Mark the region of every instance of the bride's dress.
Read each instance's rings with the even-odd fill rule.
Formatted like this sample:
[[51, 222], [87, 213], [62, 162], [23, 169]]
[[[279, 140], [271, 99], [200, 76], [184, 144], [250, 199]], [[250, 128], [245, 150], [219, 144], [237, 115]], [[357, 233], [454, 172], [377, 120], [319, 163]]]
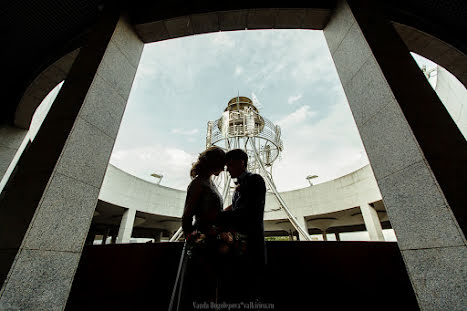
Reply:
[[193, 213], [195, 220], [195, 224], [193, 225], [193, 229], [197, 229], [201, 232], [205, 232], [209, 231], [212, 225], [215, 225], [216, 218], [218, 214], [222, 211], [223, 207], [223, 199], [217, 188], [214, 184], [210, 178], [204, 179], [197, 177], [189, 184], [187, 195], [190, 195], [190, 190], [192, 190], [192, 183], [199, 183], [202, 188], [202, 193], [193, 209]]
[[[188, 305], [192, 305], [195, 300], [199, 302], [207, 301], [215, 295], [217, 280], [218, 261], [214, 247], [216, 243], [210, 240], [208, 247], [198, 252], [189, 262], [187, 282], [187, 290], [185, 299], [189, 299]], [[204, 179], [196, 177], [189, 185], [187, 191], [187, 197], [191, 196], [195, 184], [201, 187], [202, 191], [200, 196], [195, 205], [190, 208], [190, 211], [185, 211], [184, 216], [185, 219], [184, 230], [192, 230], [196, 229], [202, 233], [208, 234], [212, 226], [216, 224], [216, 218], [223, 208], [223, 199], [217, 188], [210, 179]], [[194, 215], [195, 221], [194, 225], [190, 227]], [[187, 234], [191, 232], [191, 231], [185, 233]]]

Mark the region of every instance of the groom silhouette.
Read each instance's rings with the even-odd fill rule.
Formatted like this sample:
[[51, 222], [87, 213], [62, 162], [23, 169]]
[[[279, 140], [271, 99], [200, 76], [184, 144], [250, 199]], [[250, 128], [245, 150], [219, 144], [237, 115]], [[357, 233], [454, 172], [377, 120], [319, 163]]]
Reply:
[[240, 149], [235, 149], [227, 152], [225, 160], [227, 168], [232, 178], [237, 178], [237, 186], [232, 199], [232, 204], [219, 214], [217, 219], [220, 226], [232, 229], [247, 236], [247, 240], [246, 255], [239, 258], [235, 258], [231, 268], [230, 275], [234, 283], [241, 281], [239, 285], [234, 287], [235, 293], [231, 293], [234, 297], [243, 299], [247, 298], [254, 300], [259, 298], [260, 290], [260, 283], [263, 276], [265, 266], [267, 259], [264, 238], [264, 225], [263, 220], [266, 189], [265, 183], [261, 175], [252, 173], [247, 171], [248, 156], [246, 152]]

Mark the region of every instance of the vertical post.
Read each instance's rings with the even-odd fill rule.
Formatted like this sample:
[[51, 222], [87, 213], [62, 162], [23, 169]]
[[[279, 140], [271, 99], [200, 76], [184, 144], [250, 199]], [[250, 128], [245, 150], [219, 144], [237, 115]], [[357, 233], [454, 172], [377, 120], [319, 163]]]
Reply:
[[136, 209], [126, 209], [122, 217], [117, 238], [117, 244], [125, 243], [129, 243], [131, 236], [133, 228], [136, 213]]
[[[123, 114], [143, 48], [143, 44], [134, 31], [128, 21], [117, 12], [108, 11], [102, 16], [79, 53], [61, 89], [32, 144], [23, 155], [16, 174], [11, 179], [0, 203], [0, 274], [3, 285], [0, 294], [0, 310], [64, 310], [97, 202], [100, 189]], [[9, 270], [7, 276], [1, 273]]]
[[371, 241], [384, 241], [384, 238], [380, 221], [376, 211], [372, 206], [367, 203], [362, 203], [360, 206], [366, 229], [367, 229]]
[[162, 234], [162, 232], [159, 232], [155, 234], [154, 237], [154, 242], [156, 243], [161, 242]]
[[354, 0], [340, 0], [324, 32], [325, 37], [373, 170], [392, 226], [397, 236], [400, 249], [421, 310], [459, 310], [465, 307], [465, 293], [467, 289], [464, 270], [459, 268], [465, 266], [466, 242], [464, 233], [466, 221], [467, 181], [467, 143], [452, 119], [411, 56], [407, 48], [390, 23], [379, 13], [378, 2]]
[[327, 241], [327, 232], [324, 228], [322, 231], [322, 233], [323, 241]]
[[335, 235], [336, 241], [340, 241], [340, 233], [339, 232], [335, 232]]
[[105, 245], [108, 237], [109, 236], [110, 228], [107, 228], [105, 234], [103, 236], [102, 245]]

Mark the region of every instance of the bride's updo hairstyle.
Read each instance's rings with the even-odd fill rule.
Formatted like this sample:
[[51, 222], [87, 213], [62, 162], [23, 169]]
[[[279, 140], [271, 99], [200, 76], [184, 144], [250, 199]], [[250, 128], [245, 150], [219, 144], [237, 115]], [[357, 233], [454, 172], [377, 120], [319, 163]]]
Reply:
[[225, 153], [220, 147], [212, 146], [207, 149], [201, 153], [199, 155], [197, 162], [193, 163], [190, 173], [192, 179], [199, 175], [207, 175], [211, 172], [219, 168], [223, 168], [225, 164]]

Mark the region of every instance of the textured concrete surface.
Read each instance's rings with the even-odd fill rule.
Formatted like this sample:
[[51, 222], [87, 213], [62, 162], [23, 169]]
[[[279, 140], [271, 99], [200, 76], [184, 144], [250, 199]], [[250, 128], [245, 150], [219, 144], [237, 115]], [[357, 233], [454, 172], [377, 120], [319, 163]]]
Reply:
[[24, 247], [31, 249], [41, 249], [74, 252], [80, 251], [86, 237], [87, 233], [83, 228], [89, 227], [89, 220], [92, 216], [95, 208], [96, 203], [95, 199], [99, 192], [97, 188], [70, 177], [58, 173], [54, 175], [47, 189], [40, 207], [28, 232], [25, 240]]
[[436, 182], [426, 166], [426, 162], [420, 161], [398, 172], [379, 180], [379, 183], [387, 211], [392, 225], [396, 233], [400, 249], [412, 249], [464, 245], [464, 241], [461, 233], [449, 208], [447, 207], [440, 190], [437, 186]]
[[[418, 273], [421, 261], [425, 253], [448, 252], [454, 258], [465, 258], [465, 238], [460, 225], [465, 213], [465, 195], [463, 178], [465, 168], [466, 144], [451, 118], [410, 55], [409, 51], [392, 27], [384, 22], [367, 6], [360, 1], [339, 1], [337, 9], [324, 33], [330, 47], [333, 58], [376, 178], [392, 225], [398, 239], [398, 244], [404, 254], [405, 264], [422, 310], [440, 309], [431, 306], [439, 306], [446, 310], [457, 310], [467, 290], [465, 280], [458, 279], [459, 268], [439, 258], [437, 265], [431, 267], [431, 277], [424, 279]], [[443, 296], [454, 288], [449, 299]], [[449, 285], [446, 279], [452, 275]]]
[[69, 137], [67, 147], [63, 151], [59, 161], [56, 167], [56, 172], [73, 178], [82, 182], [93, 186], [99, 189], [103, 179], [103, 173], [105, 170], [114, 144], [114, 140], [103, 132], [94, 126], [78, 116], [73, 129]]
[[39, 250], [23, 249], [18, 255], [14, 270], [11, 274], [9, 280], [4, 289], [0, 301], [0, 310], [33, 310], [38, 311], [59, 310], [63, 310], [69, 293], [75, 270], [79, 261], [80, 253]]
[[[127, 99], [130, 91], [143, 46], [126, 19], [110, 17], [91, 35], [88, 49], [82, 49], [78, 58], [86, 59], [97, 65], [92, 72], [93, 66], [74, 67], [67, 78], [68, 84], [75, 83], [74, 87], [63, 88], [60, 94], [61, 98], [72, 98], [76, 101], [81, 91], [86, 95], [72, 109], [78, 114], [69, 116], [74, 121], [41, 199], [19, 249], [17, 256], [3, 285], [0, 298], [0, 305], [10, 309], [33, 310], [62, 310], [65, 306], [73, 278], [98, 199], [99, 190], [101, 186]], [[53, 106], [44, 123], [46, 126], [60, 121], [65, 116]], [[108, 100], [101, 100], [101, 96], [111, 94], [118, 101]], [[109, 41], [101, 40], [107, 36]], [[40, 138], [35, 144], [40, 144]], [[43, 134], [40, 129], [38, 135]]]
[[412, 250], [403, 250], [402, 254], [409, 272], [420, 306], [422, 310], [452, 310], [458, 311], [465, 310], [467, 303], [467, 293], [465, 286], [467, 282], [467, 250], [465, 246], [458, 246], [456, 247], [436, 248]]

